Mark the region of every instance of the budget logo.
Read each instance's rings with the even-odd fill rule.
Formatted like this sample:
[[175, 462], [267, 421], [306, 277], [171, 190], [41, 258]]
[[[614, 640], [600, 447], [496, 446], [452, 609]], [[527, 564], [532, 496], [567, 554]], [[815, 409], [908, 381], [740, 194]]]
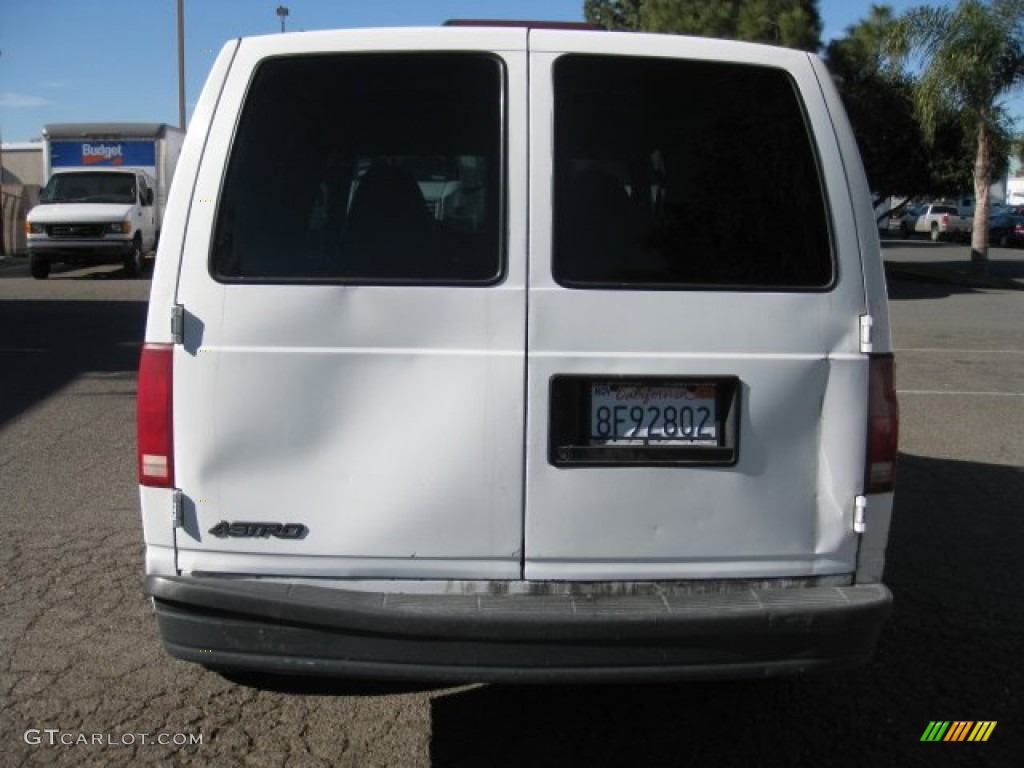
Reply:
[[87, 165], [94, 164], [105, 164], [120, 165], [124, 163], [124, 148], [118, 144], [96, 144], [82, 143], [82, 162]]
[[998, 721], [930, 721], [920, 740], [932, 742], [937, 741], [959, 742], [968, 741], [987, 741]]

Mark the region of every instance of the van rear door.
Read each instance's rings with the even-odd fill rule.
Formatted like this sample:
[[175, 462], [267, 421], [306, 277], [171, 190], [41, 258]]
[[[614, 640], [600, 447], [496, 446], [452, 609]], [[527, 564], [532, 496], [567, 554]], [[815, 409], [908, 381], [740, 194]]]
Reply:
[[528, 317], [525, 578], [581, 580], [798, 577], [853, 573], [857, 544], [851, 519], [863, 482], [868, 360], [859, 347], [860, 316], [866, 313], [857, 231], [834, 133], [811, 62], [804, 53], [693, 39], [532, 31], [530, 39], [530, 256]]
[[441, 30], [311, 33], [302, 39], [269, 37], [241, 41], [210, 128], [192, 199], [177, 298], [184, 315], [184, 342], [173, 351], [176, 485], [182, 493], [184, 526], [175, 533], [178, 571], [322, 577], [517, 578], [521, 576], [525, 318], [526, 79], [525, 30]]

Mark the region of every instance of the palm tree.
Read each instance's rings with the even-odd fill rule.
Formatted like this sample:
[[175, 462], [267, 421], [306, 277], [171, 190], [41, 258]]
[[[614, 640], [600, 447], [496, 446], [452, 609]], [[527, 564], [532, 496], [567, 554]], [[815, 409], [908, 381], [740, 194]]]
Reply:
[[985, 273], [988, 267], [988, 234], [989, 190], [992, 167], [991, 145], [994, 137], [1007, 135], [1012, 125], [1002, 100], [1024, 83], [1024, 0], [961, 0], [954, 8], [925, 6], [911, 9], [898, 18], [889, 41], [890, 52], [904, 62], [911, 56], [920, 56], [921, 71], [914, 88], [915, 107], [926, 136], [933, 137], [941, 116], [952, 114], [962, 121], [967, 134], [977, 136], [973, 176], [976, 203], [971, 248], [972, 270]]

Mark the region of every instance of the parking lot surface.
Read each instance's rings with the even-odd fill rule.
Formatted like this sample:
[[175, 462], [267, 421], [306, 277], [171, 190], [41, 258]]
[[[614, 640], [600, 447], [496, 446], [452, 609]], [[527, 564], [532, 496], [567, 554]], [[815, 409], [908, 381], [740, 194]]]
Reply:
[[[640, 686], [554, 687], [467, 686], [446, 688], [301, 679], [230, 679], [164, 655], [142, 587], [143, 563], [134, 461], [135, 368], [145, 320], [148, 280], [127, 280], [114, 268], [59, 272], [46, 281], [32, 281], [22, 260], [0, 262], [0, 594], [0, 761], [3, 765], [390, 766], [573, 766], [764, 765], [767, 761], [794, 766], [1017, 766], [1024, 751], [1024, 666], [1020, 662], [1024, 624], [1019, 585], [1024, 583], [1024, 293], [1013, 286], [893, 275], [890, 283], [902, 425], [896, 508], [886, 574], [896, 602], [872, 665], [842, 675], [740, 682]], [[922, 733], [933, 720], [996, 721], [986, 743], [922, 743]], [[964, 245], [889, 242], [885, 257], [894, 263], [943, 264], [964, 259]], [[1019, 274], [1022, 251], [995, 251], [1002, 275]]]

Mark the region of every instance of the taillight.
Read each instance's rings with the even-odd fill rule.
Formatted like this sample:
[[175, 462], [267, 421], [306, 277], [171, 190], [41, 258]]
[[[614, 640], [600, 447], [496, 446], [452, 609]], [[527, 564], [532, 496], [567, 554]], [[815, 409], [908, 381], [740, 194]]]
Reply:
[[1024, 234], [1024, 224], [1016, 224], [1014, 228], [1015, 232], [1017, 233]]
[[868, 427], [865, 483], [866, 493], [885, 493], [893, 490], [898, 446], [899, 411], [894, 382], [894, 362], [892, 354], [870, 355], [869, 369]]
[[143, 346], [140, 360], [137, 395], [137, 454], [139, 483], [146, 486], [163, 487], [173, 487], [174, 481], [172, 415], [172, 400], [173, 346], [169, 344], [147, 344]]
[[949, 215], [944, 213], [941, 217], [941, 222], [943, 226], [948, 226], [949, 222]]

